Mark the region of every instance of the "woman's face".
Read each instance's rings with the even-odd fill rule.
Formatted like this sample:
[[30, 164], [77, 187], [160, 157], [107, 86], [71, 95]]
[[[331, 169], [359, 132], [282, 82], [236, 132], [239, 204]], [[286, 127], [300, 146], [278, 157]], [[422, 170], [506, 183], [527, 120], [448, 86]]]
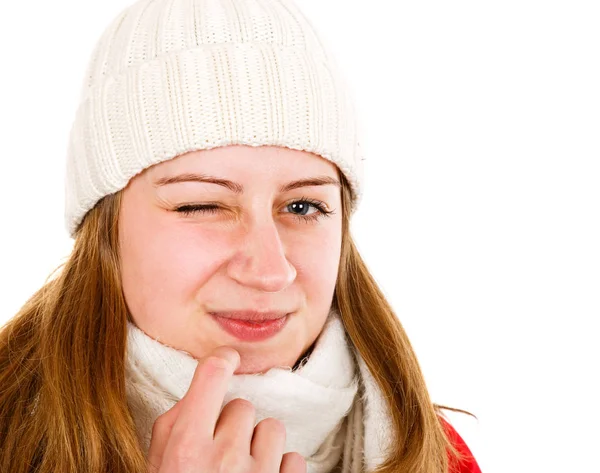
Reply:
[[[312, 153], [280, 147], [266, 146], [256, 147], [236, 145], [190, 152], [148, 168], [133, 178], [124, 190], [119, 220], [119, 234], [124, 295], [134, 321], [145, 333], [167, 345], [186, 351], [196, 358], [206, 356], [216, 347], [226, 345], [235, 348], [241, 354], [241, 367], [236, 373], [262, 373], [275, 366], [293, 366], [315, 341], [321, 331], [331, 307], [337, 277], [341, 247], [341, 197], [339, 184], [309, 185], [284, 187], [298, 180], [329, 178], [339, 183], [339, 174], [334, 164]], [[224, 330], [209, 313], [233, 310], [278, 311], [291, 312], [283, 329], [269, 338], [258, 341], [241, 339]], [[221, 184], [188, 180], [193, 175], [228, 181], [232, 184]], [[189, 205], [211, 205], [208, 211], [184, 212]], [[320, 205], [331, 214], [322, 216], [314, 202]]]

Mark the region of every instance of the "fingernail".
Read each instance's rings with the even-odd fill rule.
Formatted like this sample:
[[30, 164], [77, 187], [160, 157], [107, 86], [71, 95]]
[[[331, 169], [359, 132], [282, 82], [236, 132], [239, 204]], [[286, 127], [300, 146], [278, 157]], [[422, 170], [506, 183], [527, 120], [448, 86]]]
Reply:
[[237, 370], [241, 362], [239, 353], [234, 349], [230, 347], [221, 347], [222, 353], [223, 356], [230, 362], [233, 367], [234, 371]]

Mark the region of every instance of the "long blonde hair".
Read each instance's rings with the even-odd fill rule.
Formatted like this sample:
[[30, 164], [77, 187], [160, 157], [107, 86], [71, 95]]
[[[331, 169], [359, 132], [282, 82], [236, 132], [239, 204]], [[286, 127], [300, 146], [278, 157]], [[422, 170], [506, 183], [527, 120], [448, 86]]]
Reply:
[[[121, 200], [121, 191], [105, 197], [88, 213], [77, 231], [73, 250], [56, 277], [49, 276], [46, 282], [0, 330], [0, 471], [15, 473], [147, 473], [145, 458], [136, 436], [134, 422], [126, 398], [125, 362], [127, 331], [126, 321], [131, 319], [122, 291], [118, 245], [118, 218]], [[449, 460], [459, 461], [461, 456], [449, 440], [441, 418], [441, 408], [471, 414], [465, 411], [432, 403], [416, 356], [402, 325], [369, 272], [352, 240], [349, 229], [350, 186], [341, 174], [343, 238], [339, 272], [334, 299], [351, 340], [361, 354], [389, 404], [395, 436], [394, 448], [377, 473], [445, 473], [449, 471]]]

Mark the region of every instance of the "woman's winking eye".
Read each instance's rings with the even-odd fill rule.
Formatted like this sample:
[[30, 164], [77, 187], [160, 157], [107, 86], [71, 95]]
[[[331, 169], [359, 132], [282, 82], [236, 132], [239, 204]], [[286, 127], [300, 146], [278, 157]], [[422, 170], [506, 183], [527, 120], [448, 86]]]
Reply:
[[[295, 214], [291, 212], [298, 220], [298, 221], [306, 223], [315, 222], [322, 217], [327, 217], [336, 212], [327, 210], [324, 203], [320, 201], [303, 197], [303, 198], [293, 201], [285, 205], [286, 208], [300, 211], [305, 213], [299, 214]], [[196, 213], [217, 213], [221, 207], [216, 204], [186, 204], [176, 208], [175, 211], [185, 216], [190, 216]], [[311, 214], [306, 213], [311, 206], [317, 210]]]

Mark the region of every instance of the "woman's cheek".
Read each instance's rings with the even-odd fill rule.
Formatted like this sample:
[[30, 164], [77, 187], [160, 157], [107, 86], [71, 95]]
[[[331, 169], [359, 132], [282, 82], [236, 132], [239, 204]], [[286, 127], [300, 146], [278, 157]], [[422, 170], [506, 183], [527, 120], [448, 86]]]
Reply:
[[181, 228], [169, 235], [162, 244], [163, 266], [178, 282], [184, 280], [196, 286], [201, 285], [214, 274], [232, 251], [232, 236], [227, 232], [213, 230], [190, 225], [189, 228]]
[[318, 292], [322, 290], [328, 292], [330, 287], [335, 283], [339, 267], [339, 261], [341, 249], [341, 236], [332, 231], [323, 231], [317, 236], [305, 237], [296, 237], [287, 245], [288, 249], [287, 253], [288, 259], [296, 269], [297, 273], [297, 279], [304, 284], [311, 284], [313, 290]]

